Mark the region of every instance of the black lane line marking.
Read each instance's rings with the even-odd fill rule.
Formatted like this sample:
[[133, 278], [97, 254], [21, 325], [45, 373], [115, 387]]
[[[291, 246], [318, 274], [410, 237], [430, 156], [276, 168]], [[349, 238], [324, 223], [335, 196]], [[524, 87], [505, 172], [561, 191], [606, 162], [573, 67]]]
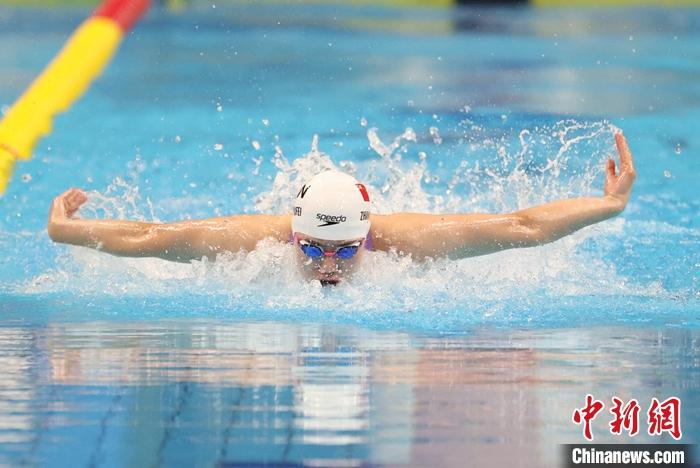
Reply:
[[238, 396], [231, 406], [231, 413], [229, 417], [229, 421], [226, 428], [224, 429], [223, 436], [222, 446], [219, 452], [219, 459], [215, 466], [220, 466], [225, 465], [225, 459], [227, 455], [227, 449], [233, 428], [240, 414], [237, 410], [237, 408], [240, 404], [246, 392], [244, 388], [238, 388]]
[[179, 418], [192, 393], [189, 382], [178, 382], [176, 387], [179, 391], [175, 407], [173, 411], [168, 418], [161, 440], [156, 451], [156, 462], [151, 466], [157, 468], [163, 465], [165, 449], [172, 436], [172, 426]]
[[104, 455], [102, 450], [108, 427], [108, 424], [112, 418], [116, 413], [116, 407], [123, 397], [123, 393], [118, 393], [113, 397], [108, 410], [101, 420], [100, 423], [100, 431], [92, 454], [89, 461], [88, 466], [92, 468], [96, 467], [104, 461]]

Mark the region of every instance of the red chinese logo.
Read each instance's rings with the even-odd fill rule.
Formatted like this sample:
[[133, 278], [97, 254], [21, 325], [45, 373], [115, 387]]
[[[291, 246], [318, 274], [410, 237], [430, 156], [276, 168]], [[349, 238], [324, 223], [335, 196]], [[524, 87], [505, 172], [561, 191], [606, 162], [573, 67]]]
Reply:
[[614, 415], [614, 419], [610, 424], [610, 433], [620, 435], [623, 429], [628, 431], [629, 436], [633, 436], [637, 434], [639, 429], [639, 405], [636, 399], [630, 400], [628, 404], [623, 407], [623, 401], [616, 397], [613, 397], [612, 400], [614, 405], [610, 412]]
[[603, 402], [594, 399], [592, 395], [588, 394], [586, 397], [586, 406], [580, 409], [576, 409], [573, 414], [573, 422], [580, 425], [583, 421], [584, 427], [584, 437], [589, 441], [593, 440], [591, 425], [591, 422], [602, 409], [604, 406]]
[[675, 397], [671, 397], [661, 403], [654, 397], [648, 412], [649, 435], [659, 435], [667, 431], [674, 439], [679, 440], [682, 435], [680, 427], [680, 409], [681, 403], [679, 398]]
[[[648, 432], [650, 436], [662, 435], [664, 433], [670, 434], [674, 439], [678, 440], [682, 437], [680, 412], [681, 402], [678, 397], [671, 397], [661, 402], [656, 398], [652, 398], [651, 403], [647, 412]], [[610, 434], [619, 435], [624, 431], [631, 437], [636, 435], [639, 431], [639, 421], [640, 405], [636, 399], [632, 399], [626, 404], [619, 398], [613, 395], [610, 413], [614, 416], [609, 425]], [[587, 394], [585, 406], [574, 410], [572, 418], [574, 423], [578, 425], [583, 424], [583, 435], [588, 441], [593, 441], [592, 421], [604, 407], [603, 402], [595, 399], [592, 395]]]

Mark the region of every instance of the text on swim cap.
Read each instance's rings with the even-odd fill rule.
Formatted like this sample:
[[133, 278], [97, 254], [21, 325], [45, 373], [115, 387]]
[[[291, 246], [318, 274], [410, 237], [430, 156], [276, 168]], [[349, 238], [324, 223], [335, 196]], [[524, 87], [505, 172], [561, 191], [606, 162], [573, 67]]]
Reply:
[[303, 199], [307, 191], [309, 190], [310, 186], [303, 185], [297, 194], [297, 198], [301, 198]]
[[325, 223], [317, 226], [320, 227], [338, 224], [347, 221], [347, 217], [342, 215], [340, 216], [328, 215], [320, 213], [317, 213], [316, 217], [319, 221], [323, 221]]

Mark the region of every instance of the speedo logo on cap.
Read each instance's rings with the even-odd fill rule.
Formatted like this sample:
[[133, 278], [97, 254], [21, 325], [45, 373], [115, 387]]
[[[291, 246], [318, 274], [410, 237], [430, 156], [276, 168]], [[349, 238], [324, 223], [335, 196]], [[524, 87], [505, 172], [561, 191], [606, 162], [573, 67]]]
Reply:
[[319, 213], [317, 213], [316, 218], [320, 221], [325, 222], [317, 227], [322, 227], [326, 226], [335, 225], [347, 221], [347, 217], [342, 215], [340, 216], [336, 216]]

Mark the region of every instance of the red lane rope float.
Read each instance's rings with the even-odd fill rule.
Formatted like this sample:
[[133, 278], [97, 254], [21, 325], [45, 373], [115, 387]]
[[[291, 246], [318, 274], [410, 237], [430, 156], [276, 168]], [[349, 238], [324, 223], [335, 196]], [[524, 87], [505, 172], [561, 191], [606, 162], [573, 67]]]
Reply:
[[149, 1], [105, 0], [94, 13], [92, 17], [100, 16], [112, 19], [118, 24], [123, 31], [127, 31], [131, 29], [141, 16], [145, 13], [149, 6]]

